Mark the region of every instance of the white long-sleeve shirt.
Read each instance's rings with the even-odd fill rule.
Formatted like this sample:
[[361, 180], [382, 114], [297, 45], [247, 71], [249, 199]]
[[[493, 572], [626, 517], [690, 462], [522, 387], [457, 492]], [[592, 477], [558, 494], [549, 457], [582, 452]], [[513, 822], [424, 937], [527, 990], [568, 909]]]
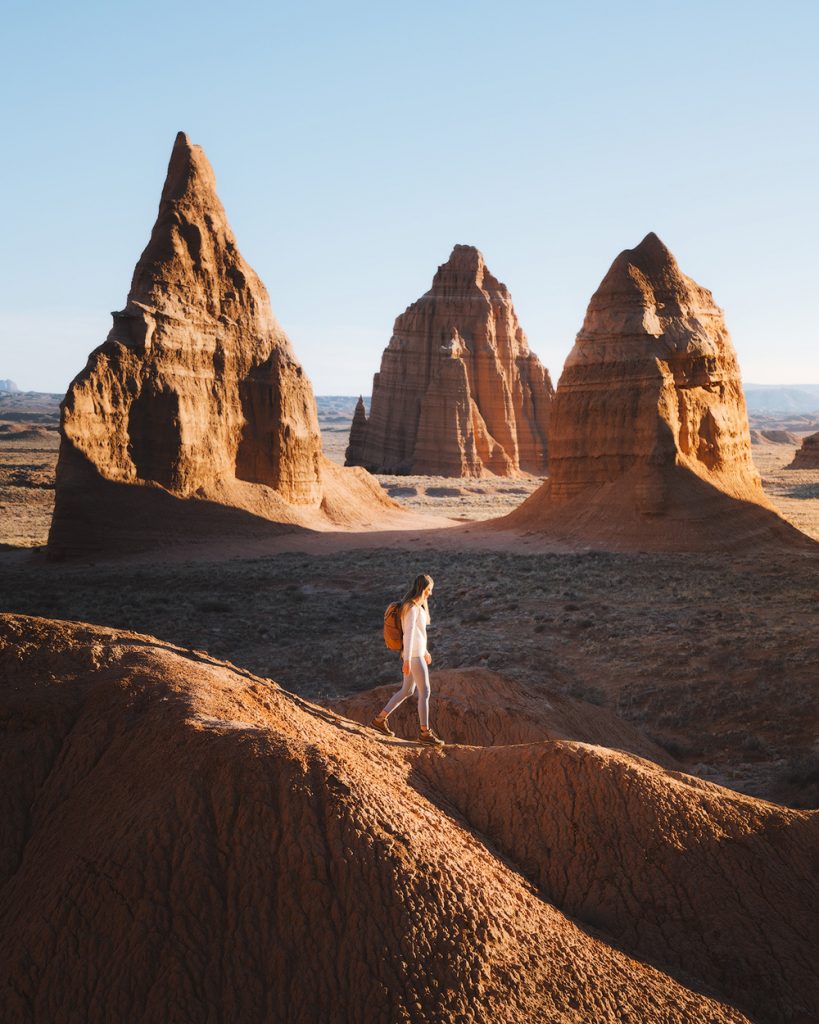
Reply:
[[401, 617], [403, 634], [403, 661], [408, 661], [413, 657], [423, 657], [427, 652], [427, 641], [426, 630], [430, 620], [425, 607], [412, 602], [403, 608]]

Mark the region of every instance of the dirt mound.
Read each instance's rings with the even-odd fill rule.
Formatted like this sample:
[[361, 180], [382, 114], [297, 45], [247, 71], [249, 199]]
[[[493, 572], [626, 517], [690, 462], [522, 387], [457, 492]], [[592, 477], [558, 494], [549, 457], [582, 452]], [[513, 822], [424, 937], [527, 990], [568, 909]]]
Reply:
[[819, 983], [815, 969], [819, 924], [814, 901], [819, 814], [786, 810], [609, 750], [569, 742], [490, 749], [478, 760], [470, 749], [448, 748], [442, 756], [423, 758], [417, 770], [483, 835], [487, 836], [552, 902], [636, 954], [667, 964], [732, 997], [765, 1020], [815, 1020], [819, 1014]]
[[[779, 1021], [816, 1008], [815, 979], [803, 970], [811, 936], [805, 852], [816, 839], [816, 816], [773, 807], [675, 776], [626, 755], [563, 742], [493, 748], [448, 748], [443, 754], [380, 737], [227, 664], [136, 634], [17, 616], [0, 618], [0, 693], [3, 734], [0, 967], [6, 1021], [75, 1019], [89, 1022], [222, 1019], [306, 1022], [641, 1021], [747, 1021], [726, 997]], [[657, 939], [649, 954], [700, 972], [680, 976], [633, 958], [599, 930], [609, 922], [623, 947]], [[590, 920], [575, 922], [543, 898], [551, 888]], [[713, 910], [709, 915], [693, 881], [695, 871]], [[512, 851], [536, 884], [522, 877]]]
[[[671, 765], [674, 761], [663, 749], [611, 712], [586, 702], [548, 692], [545, 688], [526, 688], [500, 674], [485, 668], [461, 668], [432, 671], [434, 725], [449, 742], [481, 746], [520, 744], [559, 739], [572, 739], [624, 749], [663, 764]], [[397, 686], [382, 686], [327, 703], [334, 711], [366, 725], [397, 688]], [[412, 696], [390, 718], [391, 726], [399, 737], [414, 739], [418, 731], [416, 700]]]
[[54, 441], [56, 428], [50, 428], [42, 426], [15, 422], [0, 422], [0, 441]]
[[710, 292], [682, 273], [669, 249], [652, 233], [637, 246], [618, 255], [590, 302], [585, 319], [561, 376], [553, 405], [549, 431], [549, 478], [535, 494], [491, 528], [529, 528], [576, 542], [641, 550], [699, 550], [787, 542], [810, 543], [778, 516], [763, 493], [760, 479], [752, 464], [748, 423], [737, 358], [722, 314]]

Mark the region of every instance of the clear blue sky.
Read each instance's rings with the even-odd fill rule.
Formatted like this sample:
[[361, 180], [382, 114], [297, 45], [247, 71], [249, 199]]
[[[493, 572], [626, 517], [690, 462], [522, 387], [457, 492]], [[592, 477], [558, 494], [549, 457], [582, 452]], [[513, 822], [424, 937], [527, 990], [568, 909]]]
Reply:
[[676, 254], [683, 270], [712, 291], [727, 317], [746, 380], [762, 383], [819, 382], [819, 60], [819, 3], [809, 0], [710, 2], [490, 2], [338, 3], [23, 2], [4, 0], [1, 75], [5, 145], [0, 170], [4, 208], [0, 285], [0, 374], [29, 389], [62, 391], [110, 329], [110, 311], [123, 306], [134, 265], [150, 234], [174, 135], [181, 128], [206, 150], [241, 250], [266, 283], [275, 309], [318, 393], [368, 393], [396, 315], [428, 288], [434, 271], [458, 242], [478, 245], [493, 272], [507, 283], [531, 344], [557, 379], [592, 294], [615, 255], [654, 229]]

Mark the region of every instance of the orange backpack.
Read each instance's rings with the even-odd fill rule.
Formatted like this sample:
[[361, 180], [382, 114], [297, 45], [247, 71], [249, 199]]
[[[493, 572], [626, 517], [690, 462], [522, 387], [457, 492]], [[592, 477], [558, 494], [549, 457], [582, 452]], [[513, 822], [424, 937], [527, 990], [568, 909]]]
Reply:
[[401, 620], [401, 602], [389, 604], [384, 614], [384, 621], [383, 632], [385, 644], [390, 650], [399, 651], [403, 649], [403, 630]]

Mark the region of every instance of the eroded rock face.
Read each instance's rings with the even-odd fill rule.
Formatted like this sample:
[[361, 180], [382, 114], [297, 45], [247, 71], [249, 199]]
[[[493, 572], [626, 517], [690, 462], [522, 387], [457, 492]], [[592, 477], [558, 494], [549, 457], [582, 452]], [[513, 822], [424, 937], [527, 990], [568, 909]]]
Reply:
[[511, 302], [509, 290], [490, 273], [480, 252], [472, 246], [456, 245], [447, 263], [439, 267], [430, 290], [396, 319], [392, 339], [383, 354], [380, 372], [374, 376], [371, 410], [366, 425], [360, 424], [348, 461], [376, 472], [454, 476], [513, 475], [521, 471], [542, 475], [547, 464], [546, 437], [553, 390], [548, 372], [530, 349]]
[[57, 472], [57, 500], [49, 547], [62, 554], [94, 546], [103, 540], [111, 523], [129, 517], [129, 501], [147, 507], [143, 518], [168, 518], [178, 504], [168, 499], [154, 516], [147, 496], [134, 497], [134, 488], [162, 489], [174, 498], [208, 500], [268, 518], [286, 518], [287, 507], [318, 508], [322, 500], [323, 460], [314, 398], [310, 384], [272, 312], [266, 288], [241, 255], [216, 192], [214, 173], [203, 151], [180, 132], [174, 144], [156, 222], [148, 244], [135, 269], [125, 309], [113, 314], [114, 323], [106, 341], [91, 354], [84, 370], [72, 381], [62, 406], [62, 441]]
[[786, 526], [772, 511], [752, 462], [749, 429], [737, 358], [721, 312], [709, 292], [681, 272], [672, 254], [655, 234], [650, 234], [634, 249], [620, 253], [592, 298], [581, 329], [561, 375], [552, 411], [549, 438], [549, 481], [506, 520], [510, 523], [562, 525], [578, 538], [652, 547], [698, 547], [721, 541], [732, 532], [731, 513], [741, 509], [745, 519], [739, 534]]
[[813, 958], [812, 863], [819, 834], [818, 814], [788, 810], [673, 773], [621, 751], [565, 741], [431, 750], [390, 740], [289, 694], [274, 683], [153, 638], [87, 625], [2, 614], [0, 625], [0, 750], [4, 771], [0, 863], [0, 974], [6, 1021], [60, 1020], [152, 1022], [158, 1019], [316, 1021], [478, 1022], [663, 1020], [669, 1022], [813, 1019], [819, 1005]]
[[796, 469], [819, 469], [819, 431], [802, 439], [801, 447], [796, 451], [793, 461], [789, 464], [787, 468]]

